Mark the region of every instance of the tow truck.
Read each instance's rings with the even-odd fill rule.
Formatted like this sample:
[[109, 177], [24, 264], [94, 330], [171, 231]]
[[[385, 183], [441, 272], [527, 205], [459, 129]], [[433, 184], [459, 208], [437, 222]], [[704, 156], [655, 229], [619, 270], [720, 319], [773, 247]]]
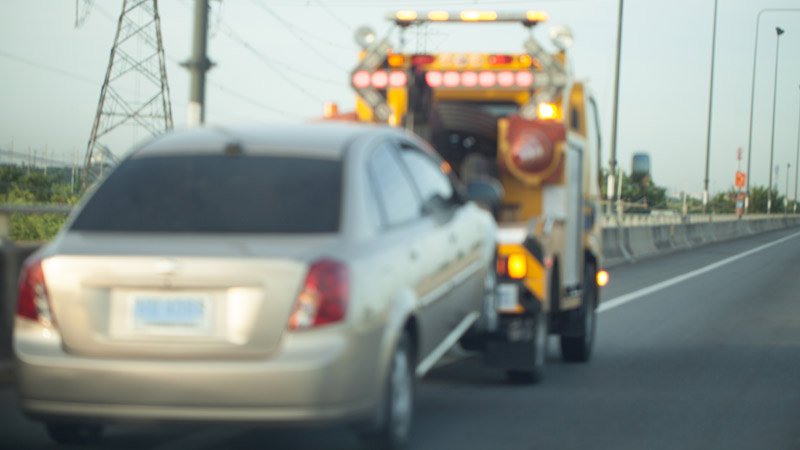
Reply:
[[[477, 178], [496, 180], [503, 188], [502, 204], [492, 208], [499, 225], [494, 295], [488, 295], [483, 319], [460, 341], [463, 349], [483, 351], [486, 364], [503, 369], [511, 381], [537, 382], [545, 365], [548, 335], [558, 336], [562, 359], [571, 362], [588, 362], [594, 346], [599, 289], [609, 279], [602, 267], [600, 215], [600, 140], [597, 106], [586, 84], [573, 78], [567, 52], [573, 40], [570, 31], [562, 26], [549, 29], [555, 51], [547, 51], [535, 38], [533, 30], [549, 19], [546, 13], [534, 10], [511, 14], [492, 11], [403, 11], [388, 16], [401, 33], [400, 46], [392, 44], [391, 31], [381, 40], [366, 26], [356, 31], [356, 40], [362, 48], [358, 65], [351, 71], [351, 84], [357, 95], [355, 112], [339, 114], [335, 105], [326, 105], [326, 118], [383, 123], [407, 129], [428, 140], [464, 183]], [[529, 33], [518, 53], [418, 53], [403, 51], [404, 33], [413, 28], [438, 23], [518, 23]]]

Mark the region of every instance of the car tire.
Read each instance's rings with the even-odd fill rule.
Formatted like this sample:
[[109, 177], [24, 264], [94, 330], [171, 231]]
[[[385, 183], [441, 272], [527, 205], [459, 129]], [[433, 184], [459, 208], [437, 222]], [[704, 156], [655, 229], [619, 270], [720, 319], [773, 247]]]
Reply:
[[392, 355], [388, 374], [383, 391], [383, 397], [377, 426], [368, 431], [363, 431], [361, 435], [365, 448], [395, 450], [405, 448], [409, 441], [413, 418], [415, 373], [413, 352], [409, 335], [405, 332], [401, 337]]
[[534, 365], [532, 369], [520, 370], [510, 370], [506, 371], [506, 376], [509, 381], [513, 383], [528, 384], [534, 384], [540, 382], [543, 378], [546, 361], [548, 334], [546, 313], [540, 309], [536, 313], [533, 332], [534, 340], [533, 344], [534, 358]]
[[68, 424], [62, 423], [47, 423], [45, 426], [49, 437], [54, 441], [60, 444], [79, 445], [91, 444], [97, 442], [102, 434], [104, 427], [100, 425], [92, 424], [78, 424], [72, 423]]
[[586, 265], [584, 277], [583, 299], [582, 304], [577, 313], [575, 320], [581, 323], [580, 328], [581, 332], [577, 335], [573, 336], [560, 336], [560, 347], [563, 360], [569, 362], [587, 362], [590, 360], [595, 338], [597, 314], [596, 308], [598, 303], [598, 288], [596, 282], [596, 269], [594, 265], [590, 263]]

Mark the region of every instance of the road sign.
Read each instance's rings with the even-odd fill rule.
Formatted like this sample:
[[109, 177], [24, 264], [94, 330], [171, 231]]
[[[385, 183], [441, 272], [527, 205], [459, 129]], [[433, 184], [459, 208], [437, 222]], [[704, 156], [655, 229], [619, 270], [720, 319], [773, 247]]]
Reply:
[[736, 173], [735, 180], [735, 185], [737, 188], [741, 188], [745, 186], [746, 181], [746, 177], [745, 173], [741, 171], [737, 171]]

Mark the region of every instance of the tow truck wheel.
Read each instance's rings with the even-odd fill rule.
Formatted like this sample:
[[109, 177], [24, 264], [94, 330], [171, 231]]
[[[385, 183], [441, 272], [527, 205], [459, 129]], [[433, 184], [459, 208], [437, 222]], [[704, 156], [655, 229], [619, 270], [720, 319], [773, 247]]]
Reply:
[[590, 359], [594, 341], [596, 328], [596, 309], [598, 302], [598, 289], [596, 283], [596, 267], [591, 263], [587, 263], [584, 276], [583, 300], [576, 319], [581, 321], [580, 334], [572, 336], [560, 336], [560, 342], [561, 352], [563, 360], [569, 362], [586, 362]]
[[464, 350], [482, 352], [486, 351], [488, 337], [497, 330], [499, 318], [497, 311], [496, 288], [497, 290], [497, 276], [493, 264], [487, 270], [484, 276], [483, 284], [484, 294], [482, 315], [470, 329], [460, 338], [459, 343]]
[[506, 370], [507, 379], [513, 383], [521, 383], [532, 384], [537, 383], [542, 380], [546, 360], [548, 331], [547, 328], [547, 316], [545, 312], [540, 309], [536, 314], [534, 322], [533, 336], [534, 340], [532, 344], [534, 355], [533, 354], [534, 364], [532, 368], [523, 370]]

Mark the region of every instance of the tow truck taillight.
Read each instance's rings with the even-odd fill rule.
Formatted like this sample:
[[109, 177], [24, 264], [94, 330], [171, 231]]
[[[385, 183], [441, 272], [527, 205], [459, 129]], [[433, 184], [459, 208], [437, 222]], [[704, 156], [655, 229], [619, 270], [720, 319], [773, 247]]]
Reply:
[[17, 302], [17, 309], [16, 313], [18, 317], [39, 322], [46, 325], [52, 324], [53, 320], [51, 312], [49, 296], [48, 296], [41, 259], [36, 258], [26, 261], [20, 275], [20, 279]]
[[503, 277], [511, 278], [516, 280], [523, 279], [527, 276], [527, 256], [523, 253], [511, 253], [506, 255], [498, 255], [496, 266], [497, 275]]
[[444, 72], [438, 71], [428, 71], [425, 75], [425, 80], [429, 87], [434, 88], [444, 87], [447, 88], [471, 88], [477, 85], [483, 88], [528, 88], [532, 86], [534, 81], [534, 75], [529, 71], [495, 71], [487, 70], [478, 72], [472, 71], [466, 71], [462, 72], [449, 70]]
[[346, 315], [349, 296], [349, 278], [346, 266], [338, 261], [323, 259], [312, 264], [307, 274], [303, 288], [296, 300], [288, 325], [289, 329], [294, 330], [311, 328], [342, 321]]
[[354, 73], [352, 77], [352, 85], [358, 89], [363, 89], [371, 87], [378, 89], [385, 89], [388, 87], [400, 87], [405, 86], [408, 82], [408, 77], [406, 73], [398, 70], [392, 71], [387, 71], [381, 70], [373, 72], [369, 72], [365, 70], [361, 70]]

